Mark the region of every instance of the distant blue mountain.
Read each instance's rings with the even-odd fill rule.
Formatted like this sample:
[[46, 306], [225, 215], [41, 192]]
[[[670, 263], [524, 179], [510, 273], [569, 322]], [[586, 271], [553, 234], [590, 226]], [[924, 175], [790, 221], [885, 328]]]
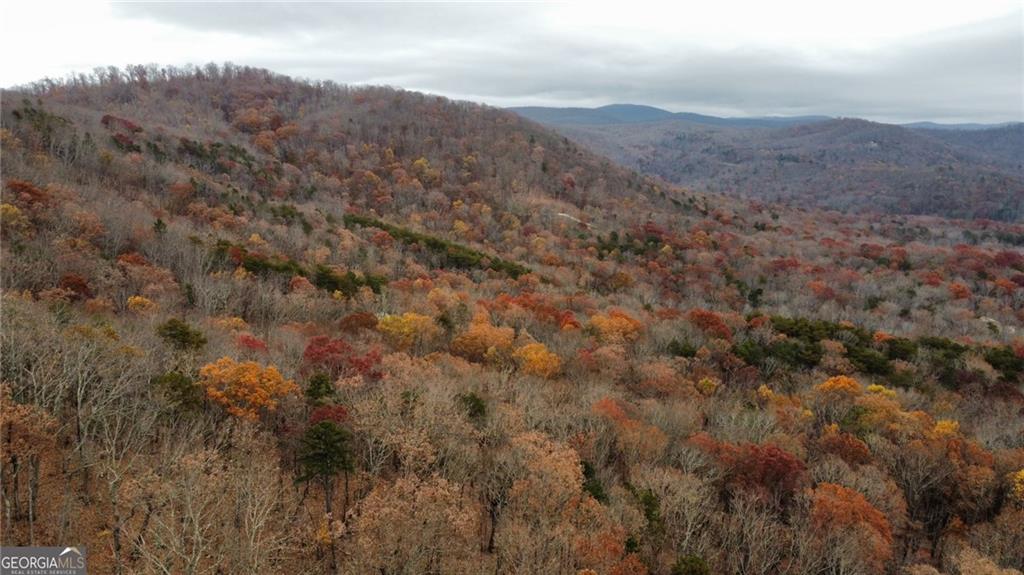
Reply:
[[986, 130], [996, 128], [1010, 127], [1016, 125], [1020, 125], [1020, 122], [1008, 122], [992, 124], [974, 123], [961, 123], [947, 124], [926, 121], [922, 122], [917, 122], [902, 124], [901, 125], [908, 128], [918, 129], [941, 130]]
[[621, 123], [643, 122], [658, 121], [673, 118], [673, 113], [662, 109], [650, 106], [629, 104], [613, 104], [593, 109], [594, 111], [606, 117], [614, 119]]
[[543, 124], [582, 125], [599, 125], [640, 123], [661, 121], [670, 119], [675, 115], [665, 110], [649, 106], [622, 104], [617, 104], [596, 108], [583, 108], [575, 107], [561, 108], [539, 107], [516, 107], [508, 109], [520, 115]]
[[742, 127], [779, 127], [817, 122], [832, 119], [827, 116], [763, 117], [726, 118], [685, 112], [675, 113], [651, 106], [628, 104], [614, 104], [595, 108], [570, 107], [566, 108], [542, 107], [513, 107], [508, 109], [522, 116], [543, 124], [562, 125], [600, 125], [646, 123], [669, 121], [683, 121], [707, 125]]
[[[532, 106], [528, 107], [512, 107], [508, 109], [524, 117], [543, 124], [568, 126], [572, 125], [591, 126], [621, 124], [648, 123], [671, 121], [684, 121], [698, 124], [727, 127], [748, 128], [763, 127], [768, 128], [800, 125], [826, 121], [834, 118], [822, 115], [789, 116], [737, 117], [721, 117], [685, 112], [674, 113], [657, 107], [631, 104], [614, 104], [595, 108], [569, 107], [565, 108]], [[1013, 122], [992, 124], [972, 123], [947, 124], [932, 122], [914, 122], [900, 125], [907, 128], [934, 130], [982, 130], [1011, 126]]]

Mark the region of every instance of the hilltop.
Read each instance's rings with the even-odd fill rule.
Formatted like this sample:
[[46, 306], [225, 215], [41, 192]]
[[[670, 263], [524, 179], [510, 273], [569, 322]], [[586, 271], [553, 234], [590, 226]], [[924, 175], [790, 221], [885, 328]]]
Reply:
[[[806, 573], [832, 569], [859, 575], [901, 570], [962, 573], [1021, 566], [1024, 485], [1024, 226], [1003, 222], [794, 208], [686, 188], [635, 172], [509, 111], [397, 89], [301, 81], [260, 69], [211, 65], [201, 68], [132, 67], [3, 93], [0, 381], [6, 543], [74, 541], [89, 548], [89, 567], [97, 572], [590, 573], [627, 575], [693, 573]], [[823, 149], [823, 161], [834, 162], [829, 147], [903, 146], [904, 131], [854, 120], [769, 128], [772, 134]], [[930, 138], [927, 153], [945, 154], [945, 142]]]

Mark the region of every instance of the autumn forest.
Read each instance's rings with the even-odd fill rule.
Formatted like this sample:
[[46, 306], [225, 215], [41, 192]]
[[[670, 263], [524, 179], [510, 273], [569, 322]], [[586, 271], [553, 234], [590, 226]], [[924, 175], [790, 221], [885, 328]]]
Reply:
[[9, 546], [81, 544], [88, 552], [90, 573], [237, 574], [251, 573], [677, 575], [1010, 575], [1024, 568], [1024, 222], [789, 207], [684, 187], [628, 169], [508, 110], [397, 89], [298, 80], [257, 68], [212, 64], [201, 67], [131, 66], [2, 92], [0, 243], [0, 541]]

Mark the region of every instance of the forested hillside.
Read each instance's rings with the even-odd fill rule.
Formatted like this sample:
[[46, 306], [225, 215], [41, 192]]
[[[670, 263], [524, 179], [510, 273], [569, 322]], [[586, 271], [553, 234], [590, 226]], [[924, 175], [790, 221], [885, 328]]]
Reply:
[[129, 68], [3, 93], [0, 378], [2, 537], [5, 545], [83, 544], [95, 573], [682, 574], [1008, 574], [1024, 567], [1024, 225], [794, 209], [693, 191], [638, 175], [508, 111], [399, 90], [304, 82], [256, 69], [212, 65], [199, 69]]
[[854, 213], [928, 214], [954, 218], [982, 218], [1009, 221], [1024, 220], [1024, 123], [986, 129], [917, 129], [856, 119], [790, 118], [738, 119], [679, 114], [660, 117], [649, 112], [638, 119], [623, 113], [614, 114], [602, 108], [571, 113], [565, 109], [521, 108], [518, 113], [550, 125], [573, 140], [635, 169], [702, 191], [799, 206], [811, 206]]

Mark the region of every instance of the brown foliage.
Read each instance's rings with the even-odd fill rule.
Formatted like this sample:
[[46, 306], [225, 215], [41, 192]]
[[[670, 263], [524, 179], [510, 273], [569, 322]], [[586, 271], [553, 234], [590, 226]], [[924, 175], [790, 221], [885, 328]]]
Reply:
[[869, 560], [880, 571], [892, 556], [893, 537], [889, 523], [883, 514], [871, 505], [861, 494], [841, 486], [829, 483], [822, 483], [811, 491], [811, 525], [821, 534], [841, 532], [848, 530], [853, 531], [863, 546], [861, 556]]

